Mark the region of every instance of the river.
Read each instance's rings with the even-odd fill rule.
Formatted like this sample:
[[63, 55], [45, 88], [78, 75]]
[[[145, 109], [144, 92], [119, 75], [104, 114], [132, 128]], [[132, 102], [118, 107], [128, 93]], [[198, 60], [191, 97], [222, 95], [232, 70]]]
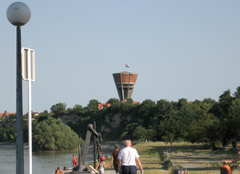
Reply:
[[[72, 157], [73, 153], [77, 154], [77, 152], [37, 152], [33, 152], [32, 156], [32, 160], [33, 174], [49, 174], [53, 172], [57, 167], [57, 166], [61, 166], [63, 168], [64, 166], [68, 167], [72, 167]], [[0, 174], [16, 174], [16, 152], [15, 145], [0, 145]], [[105, 155], [109, 156], [113, 150], [113, 144], [111, 143], [106, 143], [108, 144], [103, 144], [102, 148], [104, 155]], [[26, 147], [24, 150], [24, 174], [28, 174], [28, 150]], [[93, 159], [93, 155], [92, 146], [90, 146], [87, 158], [87, 161], [92, 161]]]

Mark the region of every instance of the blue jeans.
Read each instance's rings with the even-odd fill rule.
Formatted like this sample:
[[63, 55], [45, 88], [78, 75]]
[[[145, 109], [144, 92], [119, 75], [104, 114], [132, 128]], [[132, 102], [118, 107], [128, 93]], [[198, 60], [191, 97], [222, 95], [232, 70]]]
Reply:
[[118, 166], [118, 163], [112, 163], [114, 164], [114, 168], [116, 172], [117, 174], [119, 170]]
[[137, 170], [136, 166], [121, 166], [122, 172], [122, 174], [137, 174]]

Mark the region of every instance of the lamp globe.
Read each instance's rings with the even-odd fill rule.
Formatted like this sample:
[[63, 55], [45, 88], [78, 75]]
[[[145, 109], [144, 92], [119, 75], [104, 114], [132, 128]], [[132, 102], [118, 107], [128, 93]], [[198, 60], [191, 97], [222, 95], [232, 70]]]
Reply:
[[31, 14], [30, 8], [24, 3], [22, 2], [15, 2], [13, 3], [8, 7], [7, 12], [7, 17], [9, 21], [9, 22], [16, 26], [22, 26], [28, 22], [30, 20]]

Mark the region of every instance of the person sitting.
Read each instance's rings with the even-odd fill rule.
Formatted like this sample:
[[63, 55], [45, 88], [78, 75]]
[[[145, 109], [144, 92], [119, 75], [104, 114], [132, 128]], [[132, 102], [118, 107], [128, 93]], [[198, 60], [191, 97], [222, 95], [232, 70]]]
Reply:
[[55, 174], [63, 174], [64, 173], [61, 168], [62, 167], [58, 167], [56, 171], [55, 170]]
[[[221, 167], [220, 168], [221, 174], [223, 173], [227, 173], [231, 174], [232, 173], [231, 168], [228, 164], [233, 163], [237, 163], [240, 159], [240, 146], [238, 143], [237, 148], [237, 156], [234, 160], [230, 161], [224, 161], [224, 165]], [[240, 165], [237, 166], [240, 167]]]
[[240, 145], [238, 145], [237, 150], [237, 156], [234, 160], [230, 161], [223, 161], [227, 164], [228, 163], [235, 163], [239, 161], [240, 159]]

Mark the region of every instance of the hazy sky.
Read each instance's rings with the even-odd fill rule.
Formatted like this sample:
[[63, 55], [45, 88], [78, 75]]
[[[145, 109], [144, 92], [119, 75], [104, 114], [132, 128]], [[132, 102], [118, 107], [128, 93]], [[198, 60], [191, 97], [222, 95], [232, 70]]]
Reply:
[[[240, 84], [240, 17], [240, 0], [120, 0], [25, 0], [24, 2], [30, 7], [32, 15], [30, 21], [22, 29], [22, 45], [36, 50], [36, 80], [32, 85], [32, 105], [33, 111], [41, 112], [45, 110], [49, 111], [52, 105], [61, 102], [65, 103], [69, 109], [76, 104], [86, 106], [91, 99], [96, 99], [103, 103], [112, 98], [118, 98], [117, 90], [111, 73], [126, 71], [139, 74], [133, 93], [133, 100], [141, 102], [146, 99], [156, 100], [165, 99], [171, 101], [177, 101], [181, 98], [185, 98], [190, 101], [199, 100], [210, 98], [217, 100], [222, 93], [229, 89], [234, 93]], [[6, 12], [9, 5], [16, 1], [4, 0], [0, 2], [0, 79], [1, 83], [0, 98], [0, 113], [5, 111], [16, 112], [16, 28], [7, 21]], [[23, 80], [24, 113], [28, 111], [28, 82]], [[125, 64], [129, 65], [130, 69], [124, 68]]]

